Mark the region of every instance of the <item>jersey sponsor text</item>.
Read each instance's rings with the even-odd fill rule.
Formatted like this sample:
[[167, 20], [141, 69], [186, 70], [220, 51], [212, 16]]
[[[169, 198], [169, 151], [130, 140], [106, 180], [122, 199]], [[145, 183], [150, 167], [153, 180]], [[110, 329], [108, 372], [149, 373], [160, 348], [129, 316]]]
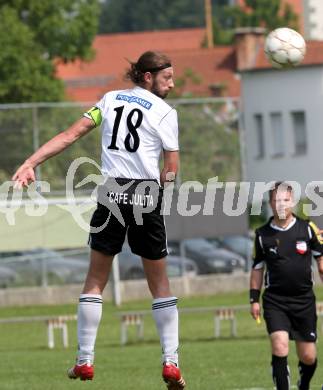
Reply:
[[121, 100], [129, 102], [127, 103], [132, 103], [134, 102], [149, 110], [153, 104], [148, 101], [144, 99], [140, 98], [136, 96], [132, 96], [120, 94], [119, 93], [116, 97], [116, 100]]
[[117, 193], [119, 192], [108, 192], [107, 197], [107, 198], [110, 203], [125, 204], [147, 207], [148, 206], [153, 206], [154, 204], [153, 200], [153, 196], [149, 194], [143, 194], [137, 193], [129, 194], [125, 192]]

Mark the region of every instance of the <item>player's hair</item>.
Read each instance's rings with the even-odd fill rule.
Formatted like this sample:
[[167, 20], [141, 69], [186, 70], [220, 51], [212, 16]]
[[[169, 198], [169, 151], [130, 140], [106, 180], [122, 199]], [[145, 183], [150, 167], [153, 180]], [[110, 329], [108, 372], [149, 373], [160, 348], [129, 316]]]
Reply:
[[274, 183], [272, 187], [269, 191], [269, 200], [271, 201], [273, 198], [274, 194], [276, 194], [278, 190], [278, 189], [292, 193], [293, 193], [293, 188], [288, 182], [278, 181]]
[[155, 73], [159, 72], [159, 71], [172, 66], [169, 57], [164, 54], [160, 52], [154, 51], [146, 51], [141, 55], [136, 63], [130, 62], [131, 67], [127, 71], [125, 75], [125, 79], [130, 79], [134, 84], [139, 85], [144, 82], [144, 75], [146, 72]]

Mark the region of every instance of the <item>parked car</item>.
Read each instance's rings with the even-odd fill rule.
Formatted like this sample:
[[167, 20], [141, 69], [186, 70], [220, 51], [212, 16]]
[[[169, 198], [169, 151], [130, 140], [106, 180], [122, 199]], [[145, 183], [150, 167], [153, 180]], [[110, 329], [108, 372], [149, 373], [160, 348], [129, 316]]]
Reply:
[[[40, 248], [32, 250], [7, 252], [0, 253], [0, 262], [12, 272], [19, 276], [19, 283], [25, 285], [48, 284], [79, 283], [83, 283], [88, 269], [89, 259], [89, 248], [82, 248], [73, 250], [55, 251], [43, 248]], [[124, 245], [122, 251], [119, 255], [119, 261], [120, 279], [140, 279], [145, 277], [141, 259], [139, 256], [133, 254], [128, 245]], [[184, 272], [187, 275], [197, 275], [198, 269], [194, 261], [182, 257], [169, 255], [167, 258], [167, 272], [170, 277], [182, 276]], [[1, 274], [0, 276], [0, 287], [1, 285]]]
[[251, 262], [253, 249], [253, 240], [247, 236], [239, 235], [233, 235], [220, 238], [209, 240], [214, 244], [225, 248], [234, 252], [238, 254], [244, 258], [244, 267], [245, 269], [249, 262]]
[[[140, 279], [145, 277], [141, 259], [139, 256], [133, 254], [128, 244], [126, 242], [122, 248], [122, 252], [118, 254], [119, 260], [119, 271], [121, 280], [134, 279]], [[198, 269], [194, 261], [183, 257], [172, 255], [167, 255], [167, 272], [169, 277], [175, 277], [183, 275], [183, 269], [185, 274], [193, 276], [198, 273]], [[59, 252], [65, 256], [63, 257], [81, 259], [87, 262], [89, 261], [89, 248], [78, 248], [80, 249], [66, 250]], [[183, 258], [183, 264], [181, 263]]]
[[13, 270], [9, 268], [4, 266], [0, 266], [0, 288], [6, 288], [15, 283], [18, 277], [17, 273]]
[[1, 264], [17, 273], [19, 276], [19, 283], [29, 285], [40, 284], [44, 285], [48, 283], [52, 284], [75, 283], [82, 283], [85, 279], [88, 267], [87, 263], [81, 260], [71, 259], [67, 259], [57, 252], [55, 251], [43, 248], [37, 248], [37, 249], [22, 251], [4, 252], [0, 254]]
[[221, 241], [223, 245], [239, 254], [248, 260], [252, 257], [253, 248], [254, 244], [252, 239], [248, 237], [238, 235], [234, 235], [232, 236], [228, 236], [223, 238]]
[[[188, 258], [194, 260], [198, 268], [199, 274], [218, 273], [232, 273], [235, 268], [241, 267], [241, 263], [243, 264], [243, 259], [235, 253], [226, 249], [221, 248], [217, 248], [205, 239], [203, 238], [195, 238], [191, 239], [186, 239], [182, 241], [182, 243], [185, 253]], [[180, 242], [169, 242], [170, 253], [176, 255], [180, 253]]]
[[[130, 249], [129, 245], [124, 245], [122, 251], [118, 256], [119, 260], [119, 265], [120, 279], [140, 279], [145, 277], [141, 259], [139, 256], [133, 254]], [[167, 272], [169, 277], [183, 276], [183, 273], [193, 276], [198, 273], [198, 269], [196, 265], [192, 260], [185, 258], [177, 256], [169, 255], [167, 258]]]

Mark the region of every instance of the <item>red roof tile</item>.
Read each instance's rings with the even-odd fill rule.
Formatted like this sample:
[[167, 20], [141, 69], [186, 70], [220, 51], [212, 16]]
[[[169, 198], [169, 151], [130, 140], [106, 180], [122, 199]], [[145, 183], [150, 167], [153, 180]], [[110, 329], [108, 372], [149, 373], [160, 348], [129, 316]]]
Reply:
[[172, 58], [175, 70], [175, 79], [182, 76], [187, 69], [191, 69], [195, 75], [202, 79], [198, 85], [192, 82], [188, 82], [184, 92], [192, 92], [198, 96], [212, 96], [210, 86], [224, 85], [223, 96], [234, 96], [236, 97], [240, 95], [240, 83], [236, 75], [236, 66], [235, 51], [233, 47], [229, 46], [224, 47], [216, 47], [209, 49], [205, 48], [201, 49], [180, 51], [172, 54]]
[[205, 34], [205, 29], [201, 28], [190, 29], [156, 31], [133, 33], [111, 34], [97, 35], [93, 43], [93, 47], [96, 53], [94, 61], [88, 62], [82, 62], [77, 60], [73, 63], [65, 64], [58, 64], [57, 69], [57, 76], [65, 80], [74, 79], [80, 77], [98, 76], [105, 75], [114, 75], [124, 69], [127, 63], [125, 59], [136, 60], [141, 53], [147, 50], [171, 51], [185, 49], [195, 49], [201, 47]]
[[235, 59], [233, 47], [216, 47], [212, 49], [200, 48], [206, 32], [202, 27], [201, 28], [187, 29], [132, 33], [100, 35], [95, 38], [93, 46], [96, 51], [96, 58], [90, 62], [75, 61], [74, 63], [57, 65], [57, 76], [65, 81], [67, 94], [72, 100], [83, 101], [97, 101], [107, 90], [124, 88], [130, 85], [122, 79], [128, 65], [126, 59], [136, 60], [141, 53], [150, 49], [163, 51], [171, 57], [175, 70], [175, 77], [181, 77], [186, 69], [191, 69], [195, 75], [201, 79], [201, 84], [196, 84], [188, 81], [182, 92], [191, 92], [195, 95], [204, 96], [211, 95], [210, 84], [224, 84], [228, 87], [224, 91], [225, 95], [239, 96], [239, 82], [235, 77]]
[[[307, 41], [307, 46], [305, 58], [300, 66], [323, 65], [323, 41]], [[264, 51], [262, 47], [256, 59], [255, 64], [250, 70], [256, 70], [261, 69], [272, 68], [265, 55]]]

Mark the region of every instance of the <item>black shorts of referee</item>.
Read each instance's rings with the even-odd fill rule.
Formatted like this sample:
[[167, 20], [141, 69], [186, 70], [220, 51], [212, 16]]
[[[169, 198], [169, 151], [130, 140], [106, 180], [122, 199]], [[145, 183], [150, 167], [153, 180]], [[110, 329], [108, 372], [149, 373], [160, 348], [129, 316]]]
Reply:
[[297, 296], [283, 296], [267, 291], [263, 294], [263, 303], [264, 317], [266, 324], [268, 333], [270, 334], [277, 331], [287, 331], [291, 340], [310, 342], [315, 342], [317, 338], [317, 325], [316, 302], [315, 296], [312, 289], [304, 294]]
[[[90, 223], [91, 228], [99, 228], [97, 232], [90, 232], [89, 239], [89, 246], [93, 249], [108, 255], [115, 255], [121, 252], [126, 235], [128, 240], [129, 245], [133, 253], [150, 260], [157, 260], [165, 257], [168, 253], [164, 217], [161, 212], [163, 190], [156, 180], [145, 180], [116, 178], [109, 181], [99, 188], [98, 204]], [[136, 216], [143, 217], [139, 223]]]

